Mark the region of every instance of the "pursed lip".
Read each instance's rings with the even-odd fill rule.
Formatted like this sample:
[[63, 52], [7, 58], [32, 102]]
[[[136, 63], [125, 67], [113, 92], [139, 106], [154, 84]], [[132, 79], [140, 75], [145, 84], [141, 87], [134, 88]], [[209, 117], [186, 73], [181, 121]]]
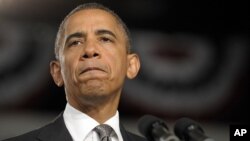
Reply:
[[98, 67], [86, 67], [88, 68], [84, 68], [80, 73], [80, 74], [87, 73], [85, 72], [96, 70], [106, 72], [104, 70]]

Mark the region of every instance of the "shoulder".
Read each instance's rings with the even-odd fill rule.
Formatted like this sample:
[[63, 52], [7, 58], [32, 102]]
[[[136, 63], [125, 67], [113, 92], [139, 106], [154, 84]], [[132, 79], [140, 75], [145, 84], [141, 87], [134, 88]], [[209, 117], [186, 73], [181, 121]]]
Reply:
[[145, 138], [130, 132], [129, 132], [126, 134], [130, 137], [127, 137], [131, 139], [131, 141], [147, 141]]
[[44, 127], [40, 127], [42, 128], [36, 129], [31, 131], [18, 136], [9, 138], [2, 141], [36, 141], [38, 140], [37, 137], [40, 133], [46, 126]]
[[49, 141], [55, 141], [60, 140], [60, 141], [64, 140], [67, 141], [71, 141], [72, 139], [66, 127], [64, 122], [63, 117], [62, 115], [59, 115], [56, 119], [44, 126], [40, 128], [29, 132], [19, 136], [14, 137], [4, 140], [5, 141], [42, 141], [44, 140]]
[[122, 124], [120, 124], [120, 130], [124, 141], [147, 141], [146, 138], [142, 137], [127, 130], [126, 130]]
[[53, 128], [54, 124], [54, 122], [50, 122], [52, 123], [48, 123], [48, 124], [41, 127], [37, 129], [35, 129], [26, 133], [24, 133], [24, 134], [9, 138], [5, 140], [2, 141], [37, 141], [39, 140], [39, 136], [45, 132], [51, 132], [51, 128]]

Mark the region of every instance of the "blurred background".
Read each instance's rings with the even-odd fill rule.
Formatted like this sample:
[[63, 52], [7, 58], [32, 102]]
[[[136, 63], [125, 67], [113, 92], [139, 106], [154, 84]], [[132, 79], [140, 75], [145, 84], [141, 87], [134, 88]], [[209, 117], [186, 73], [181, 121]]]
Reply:
[[[114, 10], [127, 23], [132, 35], [132, 49], [140, 55], [141, 63], [140, 75], [135, 79], [127, 81], [124, 88], [119, 111], [126, 128], [131, 131], [140, 134], [137, 129], [137, 119], [146, 114], [151, 114], [165, 119], [171, 130], [176, 120], [182, 117], [188, 117], [200, 122], [208, 136], [214, 137], [217, 141], [229, 141], [229, 124], [247, 124], [250, 118], [248, 108], [249, 104], [249, 66], [250, 40], [249, 36], [250, 24], [249, 6], [247, 2], [233, 1], [219, 1], [215, 2], [209, 1], [150, 0], [123, 0], [117, 1], [113, 0], [95, 0]], [[21, 134], [41, 126], [52, 120], [64, 110], [66, 102], [63, 88], [58, 88], [54, 83], [49, 73], [49, 63], [54, 57], [53, 53], [55, 36], [60, 23], [67, 14], [78, 5], [85, 2], [94, 2], [89, 0], [0, 0], [0, 140]]]

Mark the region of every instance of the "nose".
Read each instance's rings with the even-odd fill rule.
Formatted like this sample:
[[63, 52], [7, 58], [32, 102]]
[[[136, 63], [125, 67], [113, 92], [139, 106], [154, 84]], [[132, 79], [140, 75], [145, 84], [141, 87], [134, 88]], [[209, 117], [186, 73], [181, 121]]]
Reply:
[[82, 56], [83, 59], [98, 58], [100, 57], [100, 52], [98, 48], [98, 45], [96, 43], [92, 42], [87, 42], [85, 48], [84, 46], [84, 50]]

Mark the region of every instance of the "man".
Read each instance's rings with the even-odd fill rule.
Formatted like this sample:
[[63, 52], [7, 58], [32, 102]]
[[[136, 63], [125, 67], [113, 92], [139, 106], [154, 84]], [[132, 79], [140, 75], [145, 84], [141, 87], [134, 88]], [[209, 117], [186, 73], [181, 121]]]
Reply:
[[99, 125], [107, 125], [111, 132], [109, 136], [105, 138], [109, 141], [143, 141], [144, 139], [125, 130], [119, 122], [119, 114], [117, 110], [122, 89], [123, 84], [126, 77], [130, 79], [136, 77], [140, 67], [139, 59], [137, 55], [130, 52], [130, 44], [129, 33], [126, 26], [116, 14], [107, 8], [99, 4], [94, 3], [90, 3], [79, 6], [69, 13], [60, 25], [55, 44], [55, 53], [56, 59], [50, 63], [50, 71], [55, 83], [59, 86], [64, 86], [67, 102], [65, 110], [55, 121], [39, 129], [8, 140], [11, 141], [66, 141], [103, 141], [102, 134], [96, 127]]

